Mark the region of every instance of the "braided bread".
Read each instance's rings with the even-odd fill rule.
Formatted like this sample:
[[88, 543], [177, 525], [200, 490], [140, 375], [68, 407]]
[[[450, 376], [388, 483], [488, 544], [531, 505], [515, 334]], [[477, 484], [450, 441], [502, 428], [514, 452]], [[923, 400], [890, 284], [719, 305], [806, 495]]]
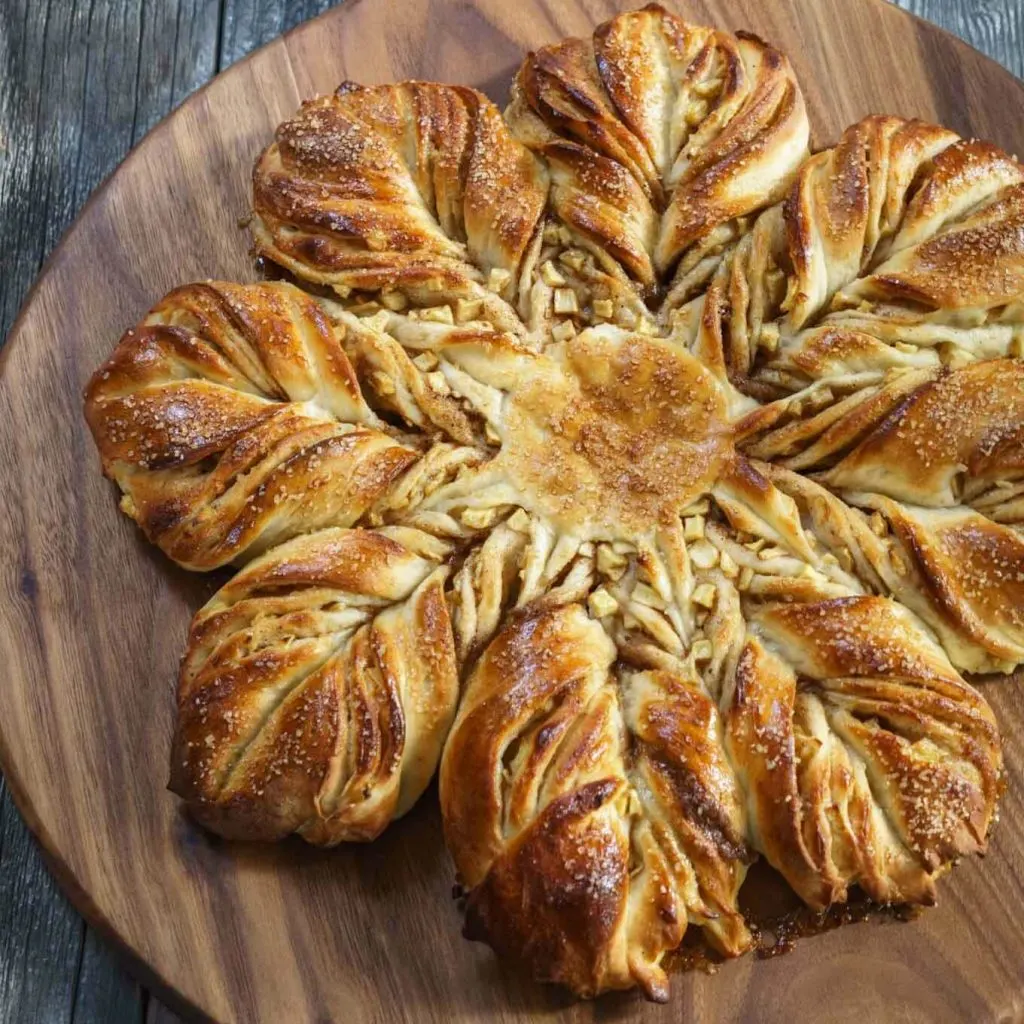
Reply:
[[230, 838], [277, 839], [296, 831], [317, 845], [375, 838], [392, 819], [412, 806], [432, 777], [454, 710], [459, 686], [453, 640], [443, 593], [445, 545], [434, 538], [401, 528], [370, 530], [333, 528], [292, 539], [251, 562], [200, 611], [193, 622], [181, 674], [178, 727], [172, 757], [171, 788], [189, 801], [193, 815], [206, 826]]
[[258, 250], [305, 280], [331, 286], [344, 298], [355, 288], [388, 289], [407, 295], [438, 294], [487, 305], [489, 319], [515, 331], [519, 325], [513, 312], [494, 296], [511, 299], [548, 192], [546, 171], [509, 133], [495, 106], [476, 90], [409, 81], [400, 85], [369, 88], [345, 82], [334, 95], [307, 102], [297, 116], [279, 127], [276, 141], [261, 155], [254, 172], [254, 236]]
[[652, 999], [668, 998], [664, 960], [692, 926], [720, 956], [738, 956], [754, 944], [738, 898], [749, 865], [763, 856], [811, 908], [845, 901], [855, 886], [880, 903], [934, 903], [938, 879], [963, 855], [985, 851], [1003, 774], [997, 723], [980, 693], [960, 674], [1009, 672], [1024, 661], [1024, 168], [994, 146], [899, 116], [872, 116], [849, 128], [835, 146], [809, 156], [806, 107], [787, 58], [757, 38], [694, 27], [654, 4], [526, 56], [504, 116], [475, 90], [419, 82], [341, 89], [304, 105], [259, 158], [253, 176], [255, 249], [299, 283], [195, 284], [172, 293], [126, 336], [86, 389], [86, 416], [125, 511], [171, 559], [191, 569], [243, 566], [195, 616], [181, 668], [171, 784], [203, 825], [230, 838], [275, 839], [296, 832], [315, 844], [371, 839], [416, 801], [437, 768], [445, 836], [466, 894], [467, 933], [581, 995], [638, 986]]
[[207, 569], [248, 558], [279, 542], [325, 525], [352, 525], [417, 457], [417, 451], [388, 434], [364, 400], [340, 339], [344, 332], [311, 297], [286, 283], [245, 286], [220, 283], [190, 286], [170, 293], [137, 328], [128, 331], [107, 363], [92, 378], [86, 392], [86, 413], [107, 473], [123, 491], [122, 508], [168, 556], [188, 568]]
[[556, 224], [595, 253], [603, 264], [613, 262], [650, 293], [682, 261], [687, 270], [712, 257], [742, 232], [745, 220], [781, 196], [807, 151], [808, 125], [802, 97], [786, 57], [758, 39], [688, 25], [655, 4], [600, 25], [590, 40], [570, 39], [530, 54], [515, 79], [507, 118], [513, 133], [543, 157], [551, 173], [550, 207]]

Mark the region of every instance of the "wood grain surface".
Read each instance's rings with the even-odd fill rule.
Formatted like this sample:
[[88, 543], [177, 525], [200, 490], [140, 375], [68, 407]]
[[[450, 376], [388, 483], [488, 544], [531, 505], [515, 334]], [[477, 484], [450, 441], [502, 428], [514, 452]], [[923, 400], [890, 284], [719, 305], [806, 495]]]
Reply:
[[[668, 1008], [644, 1007], [629, 996], [574, 1006], [500, 968], [485, 949], [461, 941], [434, 805], [428, 801], [373, 847], [318, 853], [292, 843], [270, 850], [237, 850], [191, 830], [163, 789], [173, 673], [187, 619], [212, 585], [179, 572], [141, 543], [102, 481], [78, 411], [81, 384], [124, 327], [166, 289], [192, 276], [253, 275], [237, 220], [246, 211], [249, 162], [278, 122], [303, 98], [348, 76], [370, 82], [415, 75], [476, 84], [500, 101], [522, 49], [591, 27], [613, 4], [356, 0], [243, 63], [161, 126], [91, 205], [52, 261], [12, 337], [0, 386], [0, 461], [9, 484], [0, 507], [0, 652], [8, 669], [0, 694], [0, 730], [12, 788], [78, 905], [133, 953], [144, 978], [219, 1020], [518, 1020], [533, 1012], [563, 1011], [566, 1019], [750, 1020], [1024, 1020], [1024, 951], [1020, 934], [1024, 869], [1024, 702], [1018, 689], [989, 688], [1006, 735], [1010, 784], [990, 857], [963, 865], [942, 888], [942, 906], [910, 926], [857, 925], [804, 943], [788, 958], [728, 964], [716, 978], [680, 976]], [[0, 325], [6, 328], [40, 263], [88, 194], [150, 126], [212, 73], [325, 4], [217, 2], [46, 4], [3, 1], [0, 49], [5, 85], [0, 97]], [[674, 5], [688, 18], [759, 31], [789, 51], [805, 85], [818, 142], [831, 140], [843, 124], [876, 108], [931, 117], [1023, 152], [1022, 86], [948, 36], [871, 0], [685, 1]], [[170, 1016], [128, 979], [53, 889], [5, 792], [0, 803], [0, 1021], [169, 1021]], [[915, 2], [907, 5], [982, 43], [1020, 73], [1022, 60], [1020, 3]]]

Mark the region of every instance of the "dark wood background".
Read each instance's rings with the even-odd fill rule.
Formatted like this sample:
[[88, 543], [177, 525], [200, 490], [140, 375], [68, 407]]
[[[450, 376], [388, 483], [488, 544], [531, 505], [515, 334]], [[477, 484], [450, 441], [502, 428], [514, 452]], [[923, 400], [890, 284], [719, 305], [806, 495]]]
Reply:
[[[151, 127], [200, 85], [256, 47], [332, 5], [330, 0], [0, 0], [0, 337], [5, 337], [42, 263], [92, 191]], [[0, 778], [0, 1024], [171, 1024], [178, 1019], [135, 983], [103, 941], [83, 921], [57, 889]], [[1024, 0], [900, 0], [900, 6], [944, 26], [1024, 77]]]

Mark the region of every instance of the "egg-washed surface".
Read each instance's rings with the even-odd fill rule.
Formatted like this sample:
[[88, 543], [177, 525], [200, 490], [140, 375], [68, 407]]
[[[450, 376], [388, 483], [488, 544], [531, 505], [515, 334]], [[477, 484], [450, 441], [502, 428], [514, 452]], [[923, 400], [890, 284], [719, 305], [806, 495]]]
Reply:
[[194, 619], [181, 669], [171, 783], [203, 825], [230, 838], [274, 839], [297, 833], [318, 845], [373, 838], [420, 797], [438, 766], [446, 838], [467, 898], [467, 932], [581, 995], [637, 986], [657, 1000], [669, 993], [662, 961], [692, 927], [722, 956], [741, 955], [753, 942], [737, 900], [749, 864], [763, 856], [812, 908], [844, 901], [855, 886], [877, 902], [931, 904], [939, 877], [962, 855], [984, 851], [1002, 782], [1000, 743], [991, 710], [964, 674], [1009, 672], [1024, 660], [1024, 168], [993, 146], [917, 121], [877, 115], [850, 127], [835, 146], [810, 156], [805, 103], [786, 57], [758, 39], [695, 27], [652, 5], [527, 56], [504, 115], [474, 89], [417, 82], [341, 89], [304, 105], [261, 156], [254, 171], [254, 245], [296, 282], [194, 284], [170, 293], [120, 344], [86, 389], [86, 415], [124, 510], [169, 557], [190, 569], [241, 568]]

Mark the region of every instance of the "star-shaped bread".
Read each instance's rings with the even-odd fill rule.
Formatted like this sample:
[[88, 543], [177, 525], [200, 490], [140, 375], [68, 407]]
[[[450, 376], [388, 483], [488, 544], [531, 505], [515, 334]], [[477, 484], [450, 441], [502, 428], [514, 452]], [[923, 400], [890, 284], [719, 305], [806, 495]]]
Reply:
[[992, 145], [900, 116], [868, 117], [812, 156], [804, 101], [787, 58], [758, 38], [696, 27], [653, 5], [528, 55], [503, 115], [477, 90], [420, 82], [368, 87], [351, 84], [304, 104], [260, 157], [253, 175], [255, 251], [288, 277], [254, 284], [196, 283], [169, 294], [126, 336], [86, 389], [86, 415], [124, 510], [168, 557], [190, 570], [240, 567], [194, 619], [181, 668], [171, 782], [198, 821], [226, 837], [271, 840], [297, 833], [317, 845], [372, 839], [417, 801], [437, 769], [446, 839], [467, 897], [468, 932], [583, 996], [637, 985], [655, 1000], [668, 996], [663, 960], [692, 926], [722, 956], [741, 955], [754, 941], [737, 900], [749, 864], [763, 856], [812, 908], [843, 901], [855, 885], [877, 902], [928, 904], [951, 862], [985, 848], [1001, 785], [1001, 748], [992, 711], [963, 674], [1008, 673], [1024, 659], [1024, 167]]

